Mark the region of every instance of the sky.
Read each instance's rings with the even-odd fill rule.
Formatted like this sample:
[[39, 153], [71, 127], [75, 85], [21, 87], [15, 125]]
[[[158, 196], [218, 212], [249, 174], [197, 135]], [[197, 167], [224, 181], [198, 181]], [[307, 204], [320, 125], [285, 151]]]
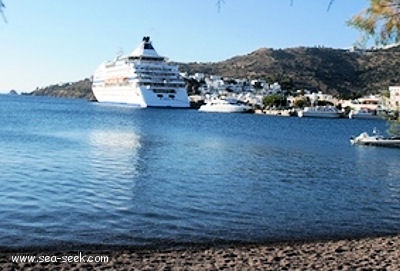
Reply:
[[310, 47], [321, 46], [336, 48], [348, 48], [357, 42], [361, 33], [346, 25], [346, 21], [367, 7], [369, 0], [336, 0], [328, 11], [329, 0], [286, 0], [223, 0], [219, 9], [216, 0], [34, 0], [3, 0], [5, 7], [6, 24], [0, 16], [0, 92], [7, 92], [13, 89], [19, 92], [29, 92], [38, 88], [60, 83], [73, 82], [92, 76], [97, 67], [103, 62], [115, 58], [118, 53], [128, 54], [136, 48], [144, 36], [150, 36], [154, 46], [158, 53], [172, 61], [183, 62], [218, 62], [240, 55], [248, 54], [260, 48], [268, 48], [281, 49], [302, 46]]

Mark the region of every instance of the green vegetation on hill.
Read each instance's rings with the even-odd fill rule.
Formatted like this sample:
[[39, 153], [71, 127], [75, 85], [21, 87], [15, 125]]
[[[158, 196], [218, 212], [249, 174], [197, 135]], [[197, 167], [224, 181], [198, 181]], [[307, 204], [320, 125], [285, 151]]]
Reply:
[[39, 88], [34, 91], [30, 93], [24, 93], [24, 95], [45, 96], [63, 97], [76, 98], [82, 98], [90, 100], [94, 100], [94, 96], [91, 87], [91, 83], [90, 79], [86, 78], [86, 79], [78, 81], [78, 82], [53, 85], [43, 88]]

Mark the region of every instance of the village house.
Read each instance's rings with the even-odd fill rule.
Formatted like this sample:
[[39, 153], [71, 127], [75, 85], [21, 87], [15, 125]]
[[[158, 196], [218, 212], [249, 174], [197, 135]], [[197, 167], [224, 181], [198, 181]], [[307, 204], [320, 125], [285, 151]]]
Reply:
[[400, 86], [390, 86], [389, 88], [390, 96], [389, 105], [392, 110], [400, 110]]

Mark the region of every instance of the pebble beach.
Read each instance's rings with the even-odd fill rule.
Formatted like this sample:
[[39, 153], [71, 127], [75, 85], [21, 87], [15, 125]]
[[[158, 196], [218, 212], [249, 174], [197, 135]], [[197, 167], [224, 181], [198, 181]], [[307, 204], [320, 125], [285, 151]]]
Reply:
[[[391, 236], [355, 239], [303, 242], [291, 242], [268, 244], [256, 244], [230, 245], [207, 247], [191, 247], [183, 249], [173, 250], [141, 249], [126, 249], [111, 251], [106, 250], [85, 252], [94, 255], [108, 255], [108, 261], [101, 263], [66, 262], [28, 263], [22, 263], [12, 262], [11, 255], [36, 255], [30, 252], [2, 252], [0, 259], [0, 270], [7, 270], [400, 270], [400, 235]], [[65, 252], [59, 251], [52, 255], [63, 255], [76, 253], [72, 251]], [[37, 252], [37, 257], [43, 253]]]

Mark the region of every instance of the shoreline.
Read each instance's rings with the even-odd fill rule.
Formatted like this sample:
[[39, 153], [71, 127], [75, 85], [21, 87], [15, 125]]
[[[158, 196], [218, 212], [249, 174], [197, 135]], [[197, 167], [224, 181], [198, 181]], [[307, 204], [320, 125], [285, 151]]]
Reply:
[[76, 262], [24, 263], [16, 263], [11, 260], [11, 255], [59, 255], [76, 255], [78, 251], [36, 252], [9, 251], [0, 253], [0, 267], [4, 270], [36, 270], [40, 269], [63, 270], [78, 270], [82, 268], [86, 270], [225, 270], [353, 270], [361, 269], [378, 270], [400, 270], [400, 235], [334, 240], [312, 241], [300, 241], [260, 244], [247, 244], [195, 246], [181, 249], [153, 249], [127, 248], [115, 250], [93, 250], [81, 252], [87, 255], [105, 255], [109, 258], [107, 262], [91, 263]]

